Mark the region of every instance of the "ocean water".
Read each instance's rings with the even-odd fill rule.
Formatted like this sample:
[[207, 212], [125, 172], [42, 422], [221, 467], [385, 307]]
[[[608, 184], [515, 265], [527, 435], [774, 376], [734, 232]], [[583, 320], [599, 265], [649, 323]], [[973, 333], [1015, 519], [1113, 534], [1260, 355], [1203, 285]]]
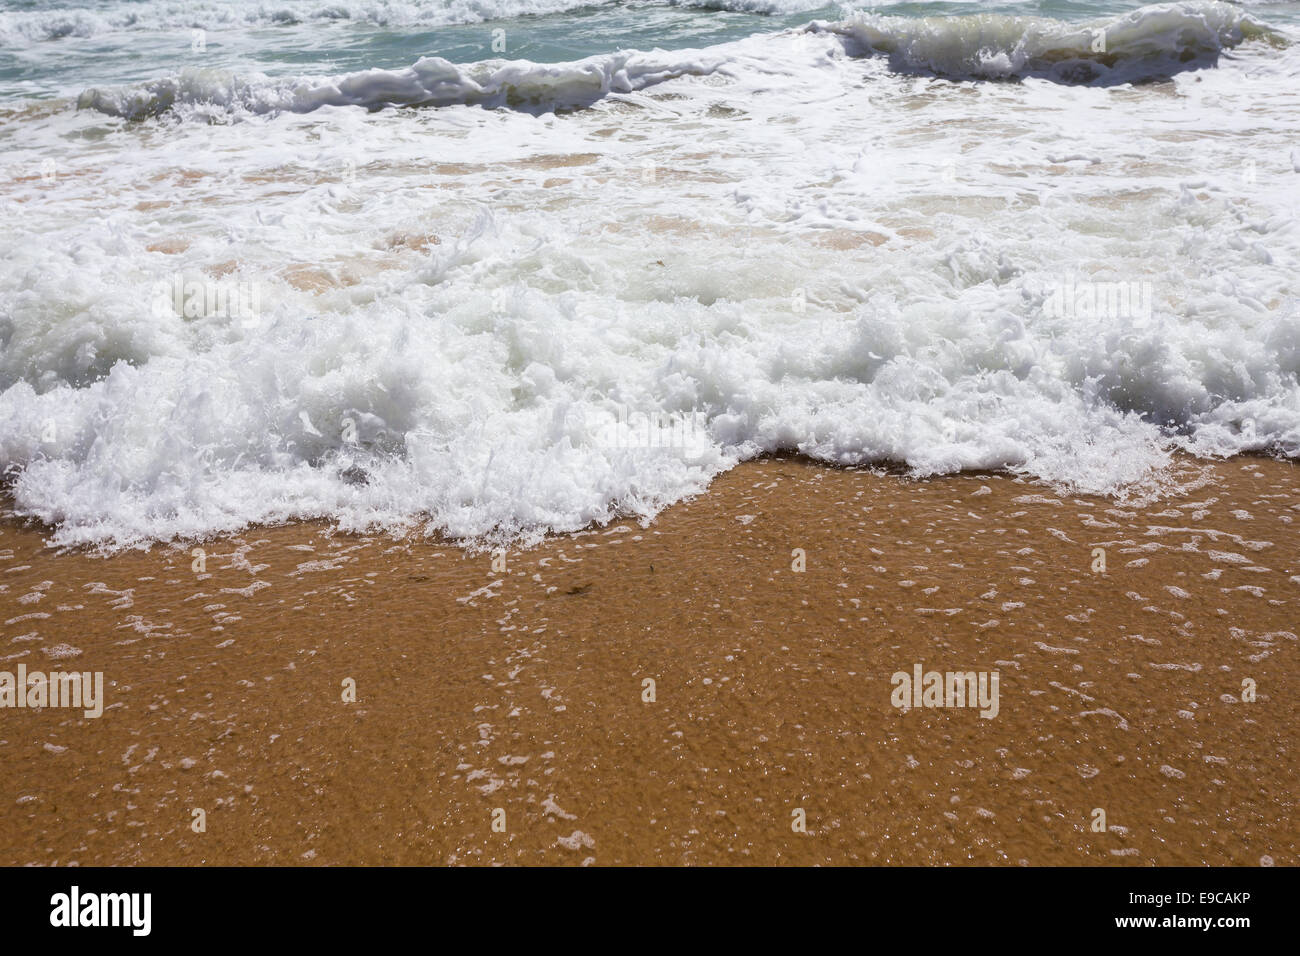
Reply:
[[1003, 468], [1073, 492], [1146, 493], [1170, 483], [1175, 452], [1207, 458], [1255, 451], [1294, 458], [1300, 436], [1300, 3], [947, 2], [827, 5], [810, 0], [200, 0], [0, 0], [0, 459], [15, 511], [50, 524], [56, 544], [128, 547], [295, 518], [326, 517], [342, 527], [447, 534], [476, 545], [520, 542], [629, 514], [648, 518], [747, 457], [794, 451], [836, 464], [901, 464], [917, 475]]

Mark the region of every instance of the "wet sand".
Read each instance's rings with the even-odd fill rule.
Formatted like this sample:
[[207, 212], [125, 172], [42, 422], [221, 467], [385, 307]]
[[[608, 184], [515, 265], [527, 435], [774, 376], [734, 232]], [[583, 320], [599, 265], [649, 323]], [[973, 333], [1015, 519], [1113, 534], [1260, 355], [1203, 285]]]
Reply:
[[[0, 864], [1296, 864], [1297, 599], [1300, 595], [1300, 475], [1291, 463], [1246, 458], [1206, 466], [1200, 487], [1146, 504], [1061, 496], [1012, 476], [964, 475], [921, 482], [779, 458], [744, 464], [644, 528], [634, 522], [596, 529], [495, 558], [424, 540], [332, 535], [322, 524], [264, 528], [206, 543], [205, 573], [192, 570], [191, 545], [104, 557], [45, 549], [41, 531], [9, 519], [0, 525], [0, 669], [103, 671], [108, 704], [98, 720], [68, 709], [0, 709]], [[971, 708], [893, 707], [891, 674], [923, 670], [999, 672], [999, 712], [989, 720]], [[345, 680], [355, 680], [356, 702], [343, 701]], [[1255, 682], [1256, 699], [1243, 702], [1243, 680]]]

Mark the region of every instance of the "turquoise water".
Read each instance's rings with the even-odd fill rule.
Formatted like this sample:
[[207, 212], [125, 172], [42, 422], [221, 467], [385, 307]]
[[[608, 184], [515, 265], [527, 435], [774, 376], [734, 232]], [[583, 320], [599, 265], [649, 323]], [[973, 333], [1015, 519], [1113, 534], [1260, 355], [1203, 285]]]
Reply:
[[[399, 69], [424, 56], [439, 56], [457, 64], [497, 58], [561, 62], [621, 49], [676, 49], [706, 47], [751, 35], [798, 26], [815, 19], [836, 19], [847, 9], [873, 10], [893, 16], [912, 17], [996, 13], [1077, 21], [1137, 9], [1142, 3], [1042, 0], [1014, 3], [956, 2], [820, 5], [811, 0], [687, 0], [690, 5], [654, 0], [612, 0], [588, 5], [572, 0], [421, 0], [414, 2], [283, 0], [279, 2], [183, 3], [160, 0], [107, 0], [85, 3], [42, 0], [0, 1], [0, 99], [71, 97], [90, 85], [140, 82], [192, 66], [275, 76], [346, 73], [370, 68]], [[1269, 23], [1300, 23], [1300, 2], [1252, 5], [1252, 11]], [[539, 15], [517, 16], [518, 10], [566, 8]], [[752, 8], [770, 9], [771, 13], [745, 12]]]

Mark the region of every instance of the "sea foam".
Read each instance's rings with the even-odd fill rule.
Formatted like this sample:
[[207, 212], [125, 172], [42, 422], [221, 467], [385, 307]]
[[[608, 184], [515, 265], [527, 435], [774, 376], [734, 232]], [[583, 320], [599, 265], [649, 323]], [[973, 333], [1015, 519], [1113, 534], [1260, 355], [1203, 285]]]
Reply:
[[[1300, 251], [1290, 117], [1300, 113], [1296, 47], [1244, 42], [1215, 69], [1191, 69], [1153, 87], [940, 81], [893, 69], [888, 57], [851, 55], [850, 27], [766, 34], [704, 50], [616, 54], [564, 65], [433, 63], [324, 81], [236, 88], [214, 123], [126, 122], [89, 109], [23, 116], [9, 158], [23, 174], [0, 179], [0, 456], [18, 512], [52, 524], [58, 544], [122, 547], [294, 518], [323, 517], [343, 527], [442, 533], [477, 545], [527, 540], [628, 514], [646, 519], [747, 457], [792, 451], [840, 465], [902, 464], [917, 476], [996, 467], [1076, 492], [1120, 493], [1159, 484], [1173, 454], [1300, 453]], [[256, 283], [258, 315], [249, 318], [155, 292], [189, 285]], [[513, 77], [552, 78], [527, 109], [483, 109], [463, 91], [506, 97]], [[370, 111], [353, 106], [413, 101], [453, 90], [439, 109]], [[699, 423], [689, 442], [659, 441], [677, 422]], [[588, 107], [558, 116], [546, 106], [576, 99]]]

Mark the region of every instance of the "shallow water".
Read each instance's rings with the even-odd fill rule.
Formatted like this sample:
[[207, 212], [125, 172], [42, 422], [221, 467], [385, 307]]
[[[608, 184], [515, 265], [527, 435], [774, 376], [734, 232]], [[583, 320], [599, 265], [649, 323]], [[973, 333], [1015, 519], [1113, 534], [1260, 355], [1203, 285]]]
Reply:
[[1212, 456], [1254, 449], [1292, 457], [1300, 446], [1300, 313], [1297, 309], [1300, 102], [1297, 4], [900, 4], [862, 13], [775, 0], [770, 14], [657, 3], [516, 2], [179, 4], [151, 1], [67, 6], [4, 3], [0, 20], [0, 206], [0, 453], [19, 511], [58, 525], [60, 542], [124, 544], [295, 517], [327, 517], [351, 528], [417, 525], [484, 541], [580, 527], [621, 513], [650, 516], [744, 457], [795, 450], [832, 462], [901, 462], [920, 474], [1002, 467], [1085, 492], [1157, 487], [1174, 449]]

